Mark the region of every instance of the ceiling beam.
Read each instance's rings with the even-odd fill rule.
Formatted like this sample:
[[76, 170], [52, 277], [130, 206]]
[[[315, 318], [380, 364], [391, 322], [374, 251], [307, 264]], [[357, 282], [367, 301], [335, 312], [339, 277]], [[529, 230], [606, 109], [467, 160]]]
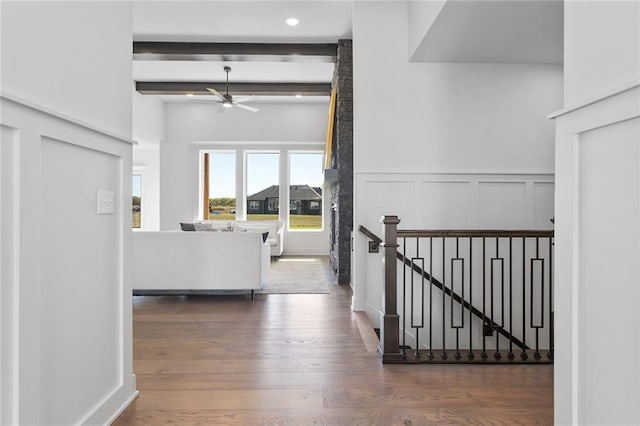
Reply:
[[202, 42], [167, 42], [133, 41], [133, 60], [142, 60], [168, 61], [172, 60], [189, 61], [264, 61], [287, 62], [335, 62], [337, 55], [337, 44], [327, 43], [224, 43]]
[[[229, 92], [235, 95], [278, 96], [290, 96], [298, 94], [305, 96], [329, 96], [331, 91], [331, 83], [291, 83], [271, 82], [249, 83], [235, 82], [229, 84]], [[138, 81], [136, 84], [136, 89], [140, 94], [161, 95], [184, 95], [188, 94], [199, 95], [210, 95], [206, 88], [213, 88], [223, 94], [226, 90], [226, 82], [152, 82]]]

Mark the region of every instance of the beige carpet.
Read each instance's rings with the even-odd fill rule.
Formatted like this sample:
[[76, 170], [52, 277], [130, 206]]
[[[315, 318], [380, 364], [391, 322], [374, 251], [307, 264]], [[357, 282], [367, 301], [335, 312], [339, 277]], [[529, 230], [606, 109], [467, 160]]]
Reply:
[[259, 294], [325, 294], [330, 292], [328, 286], [333, 278], [333, 274], [331, 270], [326, 257], [282, 257], [271, 263], [271, 269], [265, 284], [261, 290], [255, 292]]

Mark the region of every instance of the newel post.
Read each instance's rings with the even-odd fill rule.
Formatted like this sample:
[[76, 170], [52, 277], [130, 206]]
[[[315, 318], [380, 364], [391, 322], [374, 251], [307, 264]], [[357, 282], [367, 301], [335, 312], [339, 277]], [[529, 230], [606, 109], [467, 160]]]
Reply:
[[399, 316], [397, 312], [397, 250], [399, 246], [397, 242], [397, 226], [401, 220], [396, 216], [384, 216], [380, 219], [383, 224], [382, 247], [384, 248], [383, 263], [384, 272], [383, 303], [380, 321], [380, 345], [377, 351], [381, 357], [383, 362], [401, 358], [399, 343]]

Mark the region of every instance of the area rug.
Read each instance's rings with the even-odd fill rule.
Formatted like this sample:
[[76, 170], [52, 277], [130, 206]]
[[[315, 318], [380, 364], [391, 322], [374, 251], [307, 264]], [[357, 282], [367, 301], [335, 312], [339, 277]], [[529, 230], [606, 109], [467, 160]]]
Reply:
[[329, 293], [328, 283], [331, 278], [331, 274], [325, 260], [319, 257], [282, 257], [271, 263], [271, 269], [265, 284], [262, 289], [255, 292], [258, 294], [325, 294]]

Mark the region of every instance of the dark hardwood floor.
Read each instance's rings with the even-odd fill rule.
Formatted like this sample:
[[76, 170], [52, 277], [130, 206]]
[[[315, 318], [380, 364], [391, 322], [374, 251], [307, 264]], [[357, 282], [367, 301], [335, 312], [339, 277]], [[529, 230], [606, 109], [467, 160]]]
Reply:
[[226, 424], [417, 425], [446, 424], [553, 424], [553, 367], [548, 365], [502, 366], [446, 365], [381, 365], [370, 343], [366, 346], [357, 327], [362, 318], [350, 311], [351, 293], [349, 288], [332, 285], [330, 294], [300, 295], [258, 295], [252, 304], [250, 296], [208, 296], [134, 297], [134, 366], [140, 395], [114, 424], [119, 425], [221, 425]]

